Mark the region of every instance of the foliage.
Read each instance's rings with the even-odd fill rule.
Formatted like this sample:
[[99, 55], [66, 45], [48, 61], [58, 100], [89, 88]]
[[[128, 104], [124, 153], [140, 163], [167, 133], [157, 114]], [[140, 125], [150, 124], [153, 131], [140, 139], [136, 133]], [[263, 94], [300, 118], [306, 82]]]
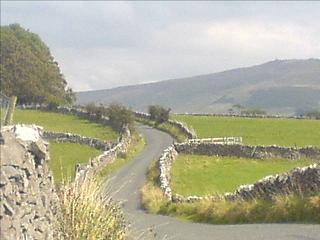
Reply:
[[184, 142], [186, 141], [188, 137], [178, 128], [168, 122], [163, 123], [158, 125], [156, 125], [154, 121], [138, 118], [136, 118], [136, 121], [140, 122], [143, 124], [154, 127], [171, 135], [176, 141], [180, 142]]
[[271, 200], [261, 200], [257, 199], [250, 201], [241, 201], [243, 200], [231, 201], [220, 200], [214, 201], [203, 201], [195, 203], [171, 203], [166, 199], [158, 186], [159, 170], [156, 162], [151, 165], [149, 170], [147, 182], [142, 190], [142, 204], [145, 209], [152, 213], [163, 214], [184, 219], [190, 221], [212, 223], [213, 224], [227, 224], [246, 223], [287, 222], [320, 223], [320, 195], [316, 194], [312, 196], [305, 197], [296, 195], [288, 196], [284, 196], [280, 195]]
[[195, 195], [201, 196], [206, 195], [213, 195], [228, 192], [232, 192], [242, 184], [251, 184], [266, 176], [286, 172], [296, 167], [303, 167], [315, 163], [312, 160], [302, 159], [298, 161], [294, 161], [287, 159], [269, 159], [265, 160], [261, 159], [251, 159], [231, 157], [222, 157], [199, 155], [195, 155], [179, 154], [178, 158], [173, 163], [171, 174], [171, 185], [173, 192], [184, 196]]
[[158, 105], [151, 105], [150, 107], [149, 105], [148, 111], [150, 115], [150, 119], [153, 121], [154, 121], [156, 126], [162, 123], [164, 123], [168, 121], [169, 119], [169, 111], [170, 113], [171, 109], [166, 109]]
[[311, 111], [306, 113], [306, 116], [310, 118], [319, 119], [320, 119], [320, 111], [318, 111], [314, 110], [316, 111]]
[[60, 230], [61, 238], [71, 240], [85, 239], [89, 240], [102, 239], [109, 240], [107, 239], [121, 240], [126, 239], [127, 231], [123, 214], [120, 208], [112, 202], [111, 197], [103, 194], [99, 185], [94, 179], [87, 179], [83, 183], [77, 184], [69, 184], [61, 188], [59, 192], [59, 198], [61, 202], [61, 206], [62, 214], [60, 224]]
[[253, 109], [249, 109], [241, 110], [241, 115], [257, 116], [263, 115], [267, 115], [266, 111], [259, 109], [255, 108]]
[[98, 174], [97, 179], [100, 180], [104, 179], [106, 176], [120, 168], [133, 159], [141, 153], [144, 148], [145, 144], [145, 142], [143, 138], [135, 132], [131, 137], [131, 141], [126, 156], [118, 156], [116, 160], [112, 163], [109, 164], [101, 170]]
[[55, 183], [59, 185], [63, 179], [68, 180], [73, 180], [75, 175], [75, 168], [76, 164], [81, 163], [79, 164], [86, 163], [91, 159], [92, 159], [100, 154], [100, 151], [92, 147], [86, 145], [82, 145], [74, 143], [60, 143], [52, 141], [49, 146], [50, 158], [49, 166], [52, 171]]
[[179, 121], [186, 123], [189, 127], [193, 127], [200, 138], [216, 137], [237, 136], [242, 137], [244, 144], [259, 145], [273, 145], [275, 144], [285, 146], [297, 146], [302, 147], [308, 145], [320, 146], [320, 121], [316, 120], [302, 119], [268, 118], [255, 118], [233, 117], [196, 116], [186, 115], [175, 115], [174, 118]]
[[111, 126], [116, 130], [120, 132], [122, 130], [123, 126], [128, 126], [130, 130], [133, 130], [134, 126], [134, 116], [132, 112], [132, 111], [121, 105], [117, 104], [110, 104], [106, 111], [107, 115], [109, 118]]
[[68, 132], [88, 137], [96, 138], [104, 140], [116, 140], [119, 135], [109, 126], [104, 125], [97, 123], [92, 122], [88, 120], [80, 118], [74, 115], [67, 115], [59, 113], [49, 112], [45, 112], [34, 110], [25, 110], [15, 109], [14, 120], [15, 123], [34, 124], [38, 125], [43, 126], [45, 130], [49, 131], [58, 132]]
[[107, 109], [101, 104], [98, 106], [97, 106], [93, 103], [88, 103], [85, 107], [86, 111], [90, 114], [94, 115], [99, 119], [103, 118], [101, 117], [107, 114]]
[[58, 64], [52, 56], [49, 49], [38, 35], [24, 29], [17, 24], [12, 24], [8, 26], [1, 26], [1, 51], [0, 55], [1, 61], [0, 65], [1, 85], [1, 90], [8, 96], [18, 96], [18, 104], [31, 103], [52, 103], [59, 104], [72, 103], [74, 100], [74, 95], [71, 89], [67, 87], [67, 83], [59, 68]]

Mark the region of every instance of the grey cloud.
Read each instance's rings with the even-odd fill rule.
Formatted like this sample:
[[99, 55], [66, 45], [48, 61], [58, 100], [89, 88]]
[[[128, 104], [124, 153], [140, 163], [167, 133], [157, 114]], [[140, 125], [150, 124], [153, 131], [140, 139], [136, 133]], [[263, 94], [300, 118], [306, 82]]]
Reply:
[[17, 22], [40, 35], [48, 44], [72, 87], [77, 90], [108, 88], [116, 86], [146, 82], [213, 72], [238, 67], [260, 63], [277, 58], [307, 58], [320, 56], [320, 24], [315, 20], [320, 14], [320, 3], [314, 2], [177, 2], [5, 2], [1, 1], [1, 24], [7, 24]]

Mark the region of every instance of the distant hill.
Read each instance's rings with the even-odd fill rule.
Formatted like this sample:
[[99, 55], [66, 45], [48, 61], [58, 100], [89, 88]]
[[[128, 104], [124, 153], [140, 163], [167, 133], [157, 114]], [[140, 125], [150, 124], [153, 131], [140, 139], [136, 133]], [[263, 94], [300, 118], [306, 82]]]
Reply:
[[111, 89], [81, 92], [77, 92], [78, 103], [83, 104], [90, 102], [108, 103], [115, 102], [124, 104], [136, 110], [146, 111], [148, 105], [155, 104], [159, 104], [171, 108], [174, 112], [185, 113], [220, 113], [227, 112], [229, 108], [236, 104], [251, 108], [261, 108], [273, 114], [293, 114], [298, 110], [320, 108], [320, 59], [309, 59], [307, 60], [277, 60], [250, 67], [235, 69], [216, 73], [185, 78], [168, 80], [152, 83], [121, 87]]

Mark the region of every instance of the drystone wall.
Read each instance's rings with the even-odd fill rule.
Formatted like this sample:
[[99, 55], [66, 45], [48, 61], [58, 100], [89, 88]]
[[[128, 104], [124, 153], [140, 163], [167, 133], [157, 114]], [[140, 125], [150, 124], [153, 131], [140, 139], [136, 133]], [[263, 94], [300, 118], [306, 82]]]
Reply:
[[320, 160], [320, 149], [315, 147], [295, 148], [290, 147], [272, 146], [253, 146], [236, 144], [230, 145], [223, 144], [199, 143], [187, 143], [176, 143], [175, 148], [178, 153], [195, 154], [213, 156], [231, 156], [247, 158], [267, 159], [272, 158], [285, 158], [289, 159], [296, 160], [304, 158], [316, 159]]
[[[189, 129], [186, 125], [178, 121], [169, 119], [168, 123], [173, 126], [177, 128], [185, 134], [188, 138], [189, 139], [193, 139], [197, 138], [197, 136], [194, 130]], [[144, 119], [146, 120], [150, 120], [150, 114], [142, 112], [135, 112], [135, 116], [138, 118]]]
[[[69, 142], [89, 145], [103, 151], [103, 153], [91, 160], [90, 160], [88, 164], [77, 164], [75, 168], [75, 182], [79, 182], [84, 180], [85, 178], [93, 175], [102, 168], [108, 164], [112, 163], [116, 159], [119, 154], [126, 154], [128, 148], [131, 140], [131, 134], [129, 128], [124, 125], [119, 141], [115, 143], [111, 142], [105, 142], [98, 139], [85, 137], [79, 135], [68, 133], [64, 133], [44, 132], [43, 135], [46, 139], [61, 142]], [[58, 112], [58, 113], [75, 115], [79, 117], [98, 122], [104, 125], [109, 125], [109, 119], [105, 116], [97, 118], [97, 116], [89, 113], [80, 107], [68, 107], [60, 106], [52, 108], [46, 105], [25, 105], [20, 107], [24, 109], [33, 109], [52, 112]]]
[[40, 239], [58, 239], [58, 234], [56, 230], [57, 219], [59, 215], [59, 201], [55, 190], [52, 176], [48, 168], [49, 155], [48, 152], [48, 144], [41, 137], [41, 128], [34, 126], [10, 126], [1, 128], [1, 142], [0, 146], [1, 152], [0, 201], [1, 199], [0, 222], [1, 228], [0, 239]]
[[103, 141], [99, 139], [86, 137], [79, 135], [71, 133], [65, 133], [53, 132], [43, 131], [43, 136], [46, 140], [50, 141], [63, 142], [75, 143], [87, 145], [91, 147], [93, 147], [99, 150], [106, 151], [112, 148], [112, 147], [116, 144], [111, 141]]
[[177, 194], [173, 194], [170, 185], [170, 174], [172, 163], [177, 157], [179, 153], [207, 155], [230, 156], [265, 159], [272, 158], [285, 158], [293, 160], [298, 160], [302, 158], [309, 158], [319, 162], [320, 158], [320, 149], [312, 147], [308, 148], [288, 148], [276, 146], [250, 146], [203, 143], [198, 143], [176, 143], [164, 151], [159, 160], [159, 170], [160, 168], [159, 184], [161, 189], [165, 195], [170, 201], [178, 203], [187, 202], [195, 202], [205, 200], [213, 200], [221, 199], [232, 200], [241, 199], [245, 200], [254, 199], [271, 199], [274, 195], [281, 194], [286, 195], [294, 193], [305, 195], [320, 192], [320, 166], [317, 164], [311, 165], [307, 167], [297, 168], [287, 173], [272, 176], [268, 176], [260, 180], [253, 184], [245, 185], [240, 186], [234, 193], [226, 193], [222, 195], [202, 196], [182, 196]]
[[163, 192], [167, 198], [171, 200], [172, 198], [172, 193], [170, 185], [170, 175], [171, 167], [173, 162], [176, 158], [178, 154], [175, 149], [173, 145], [164, 150], [163, 154], [160, 156], [159, 161], [159, 167], [160, 171], [159, 180], [160, 187]]
[[80, 107], [67, 107], [65, 106], [51, 107], [47, 105], [23, 105], [18, 107], [22, 109], [38, 110], [51, 112], [55, 112], [63, 114], [75, 115], [81, 118], [88, 119], [88, 120], [98, 122], [102, 124], [108, 125], [110, 124], [109, 119], [105, 116], [99, 118], [94, 114], [88, 113], [87, 111]]
[[119, 154], [122, 155], [126, 154], [131, 141], [131, 135], [130, 131], [128, 127], [124, 127], [122, 132], [121, 135], [119, 142], [111, 148], [105, 151], [101, 154], [95, 158], [91, 160], [88, 164], [79, 164], [76, 166], [75, 173], [76, 171], [75, 177], [75, 181], [78, 182], [82, 181], [87, 177], [92, 176], [100, 170], [105, 166], [115, 161], [115, 160]]
[[219, 117], [225, 117], [244, 118], [268, 118], [287, 119], [309, 119], [320, 120], [317, 118], [305, 116], [299, 115], [301, 116], [295, 116], [277, 115], [273, 115], [267, 114], [269, 115], [250, 114], [240, 114], [242, 113], [236, 114], [229, 114], [207, 113], [176, 113], [177, 115], [196, 116], [200, 116]]

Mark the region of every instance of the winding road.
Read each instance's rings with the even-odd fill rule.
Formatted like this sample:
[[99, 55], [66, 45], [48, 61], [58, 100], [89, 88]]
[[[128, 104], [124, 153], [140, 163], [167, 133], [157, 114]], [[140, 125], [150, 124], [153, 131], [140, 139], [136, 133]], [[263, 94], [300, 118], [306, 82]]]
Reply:
[[135, 239], [154, 239], [203, 240], [294, 240], [320, 240], [320, 225], [302, 224], [250, 224], [228, 225], [214, 225], [199, 223], [193, 223], [180, 220], [166, 216], [150, 214], [146, 213], [141, 207], [141, 195], [140, 191], [146, 180], [147, 169], [153, 160], [158, 158], [166, 147], [172, 144], [173, 139], [167, 134], [147, 126], [138, 126], [138, 130], [144, 137], [146, 142], [146, 146], [142, 153], [122, 168], [111, 175], [107, 182], [108, 191], [112, 196], [114, 200], [121, 202], [126, 219], [131, 223], [131, 236]]

